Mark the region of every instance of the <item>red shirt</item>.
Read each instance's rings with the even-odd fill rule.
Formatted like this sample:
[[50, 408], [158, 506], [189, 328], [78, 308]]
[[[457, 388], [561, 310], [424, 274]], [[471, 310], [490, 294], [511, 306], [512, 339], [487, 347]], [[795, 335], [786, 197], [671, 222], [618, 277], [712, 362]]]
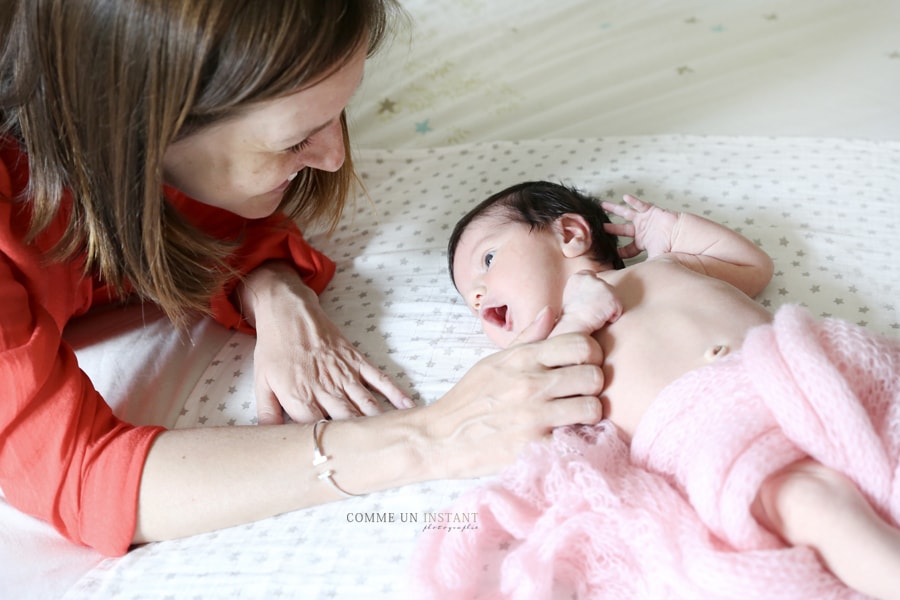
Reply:
[[[28, 204], [14, 200], [26, 189], [28, 178], [27, 158], [16, 143], [0, 139], [0, 379], [4, 390], [0, 400], [0, 486], [10, 504], [53, 525], [65, 537], [109, 555], [123, 555], [129, 548], [135, 529], [139, 486], [144, 462], [152, 442], [164, 428], [151, 426], [133, 426], [118, 420], [79, 367], [73, 350], [62, 340], [62, 331], [69, 320], [111, 300], [108, 290], [83, 272], [83, 259], [48, 264], [44, 254], [65, 229], [65, 210], [30, 246], [23, 241], [28, 225]], [[242, 236], [243, 242], [233, 261], [238, 271], [245, 274], [269, 259], [291, 260], [310, 287], [320, 294], [334, 273], [334, 263], [307, 244], [294, 224], [281, 215], [249, 221], [228, 212], [199, 203], [171, 190], [167, 196], [184, 216], [214, 236]], [[210, 299], [215, 318], [225, 326], [250, 330], [228, 298], [236, 280]]]

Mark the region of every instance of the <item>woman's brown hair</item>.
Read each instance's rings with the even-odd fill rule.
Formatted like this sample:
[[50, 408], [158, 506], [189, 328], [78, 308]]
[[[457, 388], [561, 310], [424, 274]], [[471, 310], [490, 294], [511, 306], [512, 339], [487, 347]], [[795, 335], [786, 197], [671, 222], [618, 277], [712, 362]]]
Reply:
[[[83, 251], [89, 268], [121, 292], [129, 286], [141, 296], [156, 302], [181, 326], [192, 311], [208, 312], [209, 296], [233, 275], [227, 264], [236, 242], [206, 237], [185, 221], [163, 197], [162, 157], [170, 144], [208, 126], [239, 115], [249, 106], [313, 86], [342, 66], [363, 43], [373, 52], [384, 38], [397, 3], [388, 0], [7, 0], [0, 21], [0, 33], [5, 41], [0, 58], [0, 134], [17, 139], [29, 157], [31, 174], [27, 199], [32, 207], [32, 238], [58, 216], [67, 191], [71, 193], [71, 220], [52, 258], [65, 259]], [[356, 181], [347, 142], [344, 167], [334, 173], [305, 169], [293, 182], [280, 208], [303, 224], [321, 219], [333, 227]], [[344, 137], [348, 142], [346, 120], [342, 114]]]

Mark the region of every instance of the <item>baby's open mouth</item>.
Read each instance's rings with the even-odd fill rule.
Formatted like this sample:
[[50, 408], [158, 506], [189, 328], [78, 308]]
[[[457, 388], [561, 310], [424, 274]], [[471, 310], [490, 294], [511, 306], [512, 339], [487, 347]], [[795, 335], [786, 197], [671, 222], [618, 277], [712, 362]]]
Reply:
[[483, 320], [490, 324], [506, 329], [508, 328], [508, 324], [507, 320], [508, 312], [506, 304], [500, 306], [485, 308], [482, 314]]

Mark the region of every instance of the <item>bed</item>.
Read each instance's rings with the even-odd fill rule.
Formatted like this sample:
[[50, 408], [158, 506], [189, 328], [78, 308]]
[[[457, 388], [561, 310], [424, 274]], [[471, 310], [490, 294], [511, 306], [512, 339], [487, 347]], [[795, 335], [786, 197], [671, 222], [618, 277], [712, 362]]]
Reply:
[[[670, 209], [697, 212], [735, 228], [761, 245], [776, 260], [775, 278], [758, 300], [769, 308], [799, 301], [817, 315], [838, 316], [891, 336], [900, 335], [900, 256], [895, 232], [900, 222], [900, 63], [900, 3], [890, 0], [716, 3], [709, 0], [632, 3], [579, 0], [416, 0], [403, 3], [411, 20], [385, 52], [372, 59], [350, 110], [356, 164], [366, 188], [332, 235], [310, 231], [310, 240], [335, 260], [338, 272], [320, 301], [347, 336], [421, 404], [435, 400], [477, 360], [493, 351], [446, 276], [446, 240], [453, 223], [476, 201], [503, 186], [526, 179], [549, 179], [572, 184], [612, 201], [630, 192]], [[415, 598], [408, 585], [410, 562], [429, 517], [446, 509], [481, 480], [430, 482], [317, 507], [218, 532], [138, 547], [122, 558], [108, 558], [65, 542], [45, 525], [17, 512], [0, 499], [0, 598]], [[187, 336], [179, 335], [153, 306], [134, 306], [80, 319], [65, 332], [82, 365], [119, 414], [134, 422], [180, 427], [254, 424], [252, 338], [198, 319]]]

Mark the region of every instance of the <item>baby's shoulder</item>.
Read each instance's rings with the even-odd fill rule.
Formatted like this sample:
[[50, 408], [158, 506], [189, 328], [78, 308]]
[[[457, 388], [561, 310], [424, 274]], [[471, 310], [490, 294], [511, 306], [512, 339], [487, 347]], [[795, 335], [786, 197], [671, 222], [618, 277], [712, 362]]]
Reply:
[[677, 254], [668, 253], [666, 254], [658, 255], [627, 266], [619, 272], [624, 273], [639, 273], [664, 270], [683, 269], [684, 266]]
[[666, 282], [676, 279], [687, 277], [693, 277], [697, 274], [688, 266], [683, 264], [676, 255], [666, 254], [653, 257], [627, 266], [623, 269], [614, 271], [607, 271], [602, 274], [604, 279], [611, 285], [615, 286], [642, 285], [640, 286]]

